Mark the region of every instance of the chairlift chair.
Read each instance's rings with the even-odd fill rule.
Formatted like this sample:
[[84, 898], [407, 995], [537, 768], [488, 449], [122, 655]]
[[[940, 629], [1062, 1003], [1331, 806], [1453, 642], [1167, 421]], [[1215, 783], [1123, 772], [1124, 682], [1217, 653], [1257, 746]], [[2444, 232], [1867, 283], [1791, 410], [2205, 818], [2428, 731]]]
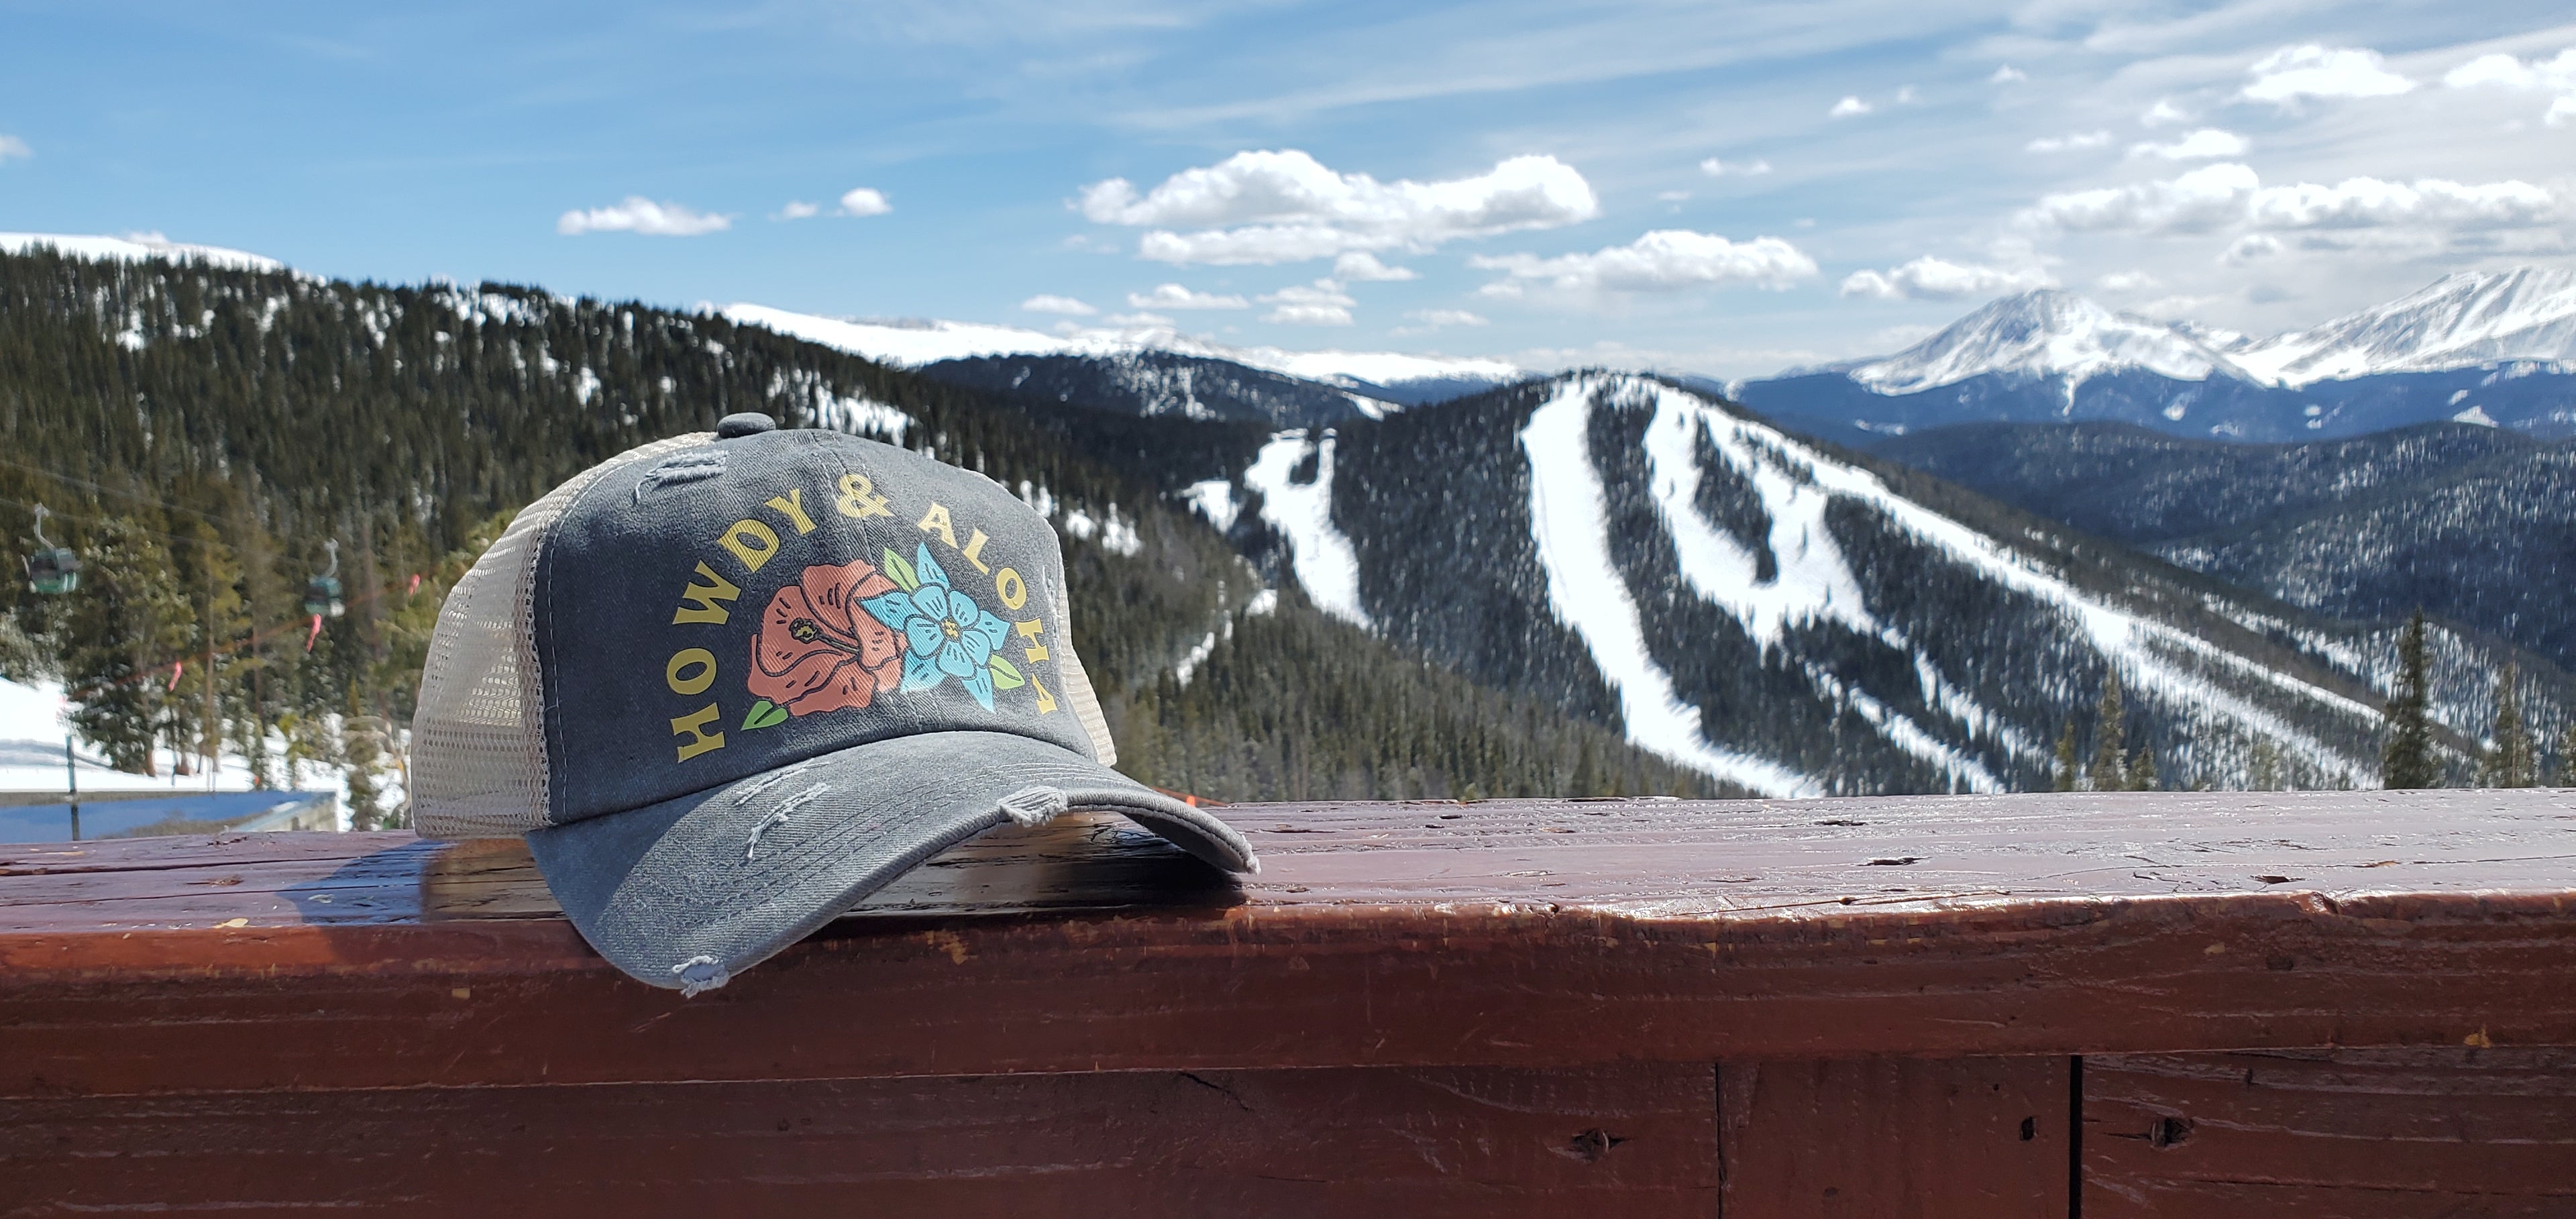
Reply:
[[303, 600], [303, 607], [309, 614], [336, 618], [344, 615], [343, 585], [336, 575], [338, 563], [336, 539], [325, 543], [330, 562], [326, 571], [313, 577], [308, 581]]
[[74, 592], [79, 584], [81, 560], [70, 548], [56, 547], [44, 536], [43, 523], [51, 511], [39, 503], [34, 510], [37, 548], [23, 560], [31, 591], [48, 595], [62, 595]]

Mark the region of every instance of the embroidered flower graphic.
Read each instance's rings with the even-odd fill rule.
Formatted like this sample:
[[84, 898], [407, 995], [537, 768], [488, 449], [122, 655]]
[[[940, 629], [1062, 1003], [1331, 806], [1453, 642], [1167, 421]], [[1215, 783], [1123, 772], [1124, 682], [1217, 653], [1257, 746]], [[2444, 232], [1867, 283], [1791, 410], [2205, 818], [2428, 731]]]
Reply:
[[905, 644], [901, 688], [908, 692], [935, 688], [952, 676], [987, 710], [993, 709], [995, 689], [1023, 685], [1020, 673], [996, 653], [1010, 632], [1007, 624], [952, 587], [949, 578], [923, 542], [910, 564], [888, 550], [884, 569], [901, 588], [866, 597], [863, 603], [869, 613], [901, 634]]
[[846, 564], [808, 566], [797, 581], [780, 589], [771, 597], [752, 645], [752, 664], [747, 686], [758, 699], [743, 723], [745, 730], [773, 726], [793, 716], [870, 706], [878, 692], [895, 690], [903, 675], [903, 641], [886, 625], [860, 608], [867, 599], [900, 594], [897, 585], [864, 560]]

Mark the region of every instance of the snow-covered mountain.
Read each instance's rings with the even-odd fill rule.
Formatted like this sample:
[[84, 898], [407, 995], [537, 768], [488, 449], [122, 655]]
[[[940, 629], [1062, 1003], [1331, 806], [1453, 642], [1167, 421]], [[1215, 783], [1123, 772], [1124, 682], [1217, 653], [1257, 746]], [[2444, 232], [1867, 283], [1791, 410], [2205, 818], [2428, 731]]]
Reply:
[[1385, 352], [1311, 351], [1220, 344], [1166, 327], [1085, 328], [1062, 334], [998, 325], [929, 320], [852, 320], [736, 303], [721, 310], [732, 321], [761, 326], [886, 363], [938, 373], [941, 365], [1013, 357], [1018, 368], [1051, 368], [1061, 380], [1069, 368], [1093, 368], [1127, 394], [1142, 394], [1149, 406], [1142, 413], [1214, 418], [1228, 415], [1190, 396], [1190, 380], [1173, 380], [1165, 371], [1177, 361], [1232, 364], [1338, 391], [1350, 411], [1364, 416], [1524, 380], [1530, 373], [1505, 361]]
[[1622, 728], [1634, 744], [1727, 781], [1766, 793], [2024, 789], [2045, 783], [2053, 744], [2070, 719], [2089, 730], [2091, 704], [2108, 672], [2130, 692], [2132, 723], [2169, 782], [2242, 783], [2258, 753], [2284, 755], [2309, 785], [2373, 781], [2385, 650], [2371, 635], [2101, 544], [1947, 484], [1840, 456], [1680, 383], [1633, 375], [1580, 373], [1376, 419], [1279, 433], [1232, 479], [1195, 485], [1179, 497], [1240, 542], [1268, 541], [1285, 552], [1270, 568], [1321, 607], [1489, 684], [1526, 692]]
[[1902, 395], [1937, 388], [1978, 376], [2000, 374], [2057, 379], [2072, 386], [2106, 372], [2139, 369], [2177, 380], [2197, 381], [2216, 375], [2244, 378], [2245, 372], [2196, 333], [2172, 324], [2113, 311], [2080, 296], [2053, 289], [2039, 289], [1995, 300], [1936, 334], [1893, 356], [1842, 366], [1851, 379], [1883, 395]]
[[2547, 438], [2576, 434], [2576, 270], [2526, 268], [2510, 272], [2451, 275], [2407, 297], [2302, 331], [2258, 338], [2207, 326], [2121, 313], [2059, 290], [2037, 290], [1994, 301], [1903, 352], [1743, 383], [1737, 396], [1759, 411], [1816, 435], [1865, 446], [1880, 437], [1969, 422], [2123, 421], [2177, 435], [2237, 441], [2292, 441], [2347, 436], [2447, 419], [2509, 427]]
[[2259, 379], [2292, 386], [2392, 372], [2424, 372], [2523, 360], [2576, 361], [2576, 269], [2523, 268], [2503, 273], [2450, 275], [2407, 297], [2330, 321], [2313, 329], [2246, 341], [2228, 353], [2237, 366]]
[[23, 254], [41, 246], [69, 256], [89, 259], [133, 262], [146, 260], [199, 261], [230, 269], [270, 271], [285, 269], [279, 261], [247, 252], [220, 247], [173, 242], [158, 233], [136, 233], [124, 237], [0, 232], [0, 253]]

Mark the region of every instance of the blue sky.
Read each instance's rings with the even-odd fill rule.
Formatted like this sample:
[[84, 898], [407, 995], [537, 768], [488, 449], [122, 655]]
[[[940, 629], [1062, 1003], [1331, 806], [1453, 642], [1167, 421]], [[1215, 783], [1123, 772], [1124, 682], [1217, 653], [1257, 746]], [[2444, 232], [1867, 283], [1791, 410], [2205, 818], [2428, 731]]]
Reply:
[[1592, 3], [786, 2], [742, 6], [448, 4], [392, 13], [357, 5], [0, 4], [0, 231], [164, 235], [267, 254], [314, 273], [391, 281], [492, 279], [680, 305], [745, 301], [849, 317], [937, 317], [1047, 327], [1165, 324], [1226, 342], [1504, 356], [1534, 365], [1629, 363], [1736, 376], [1896, 348], [2001, 291], [2055, 283], [2116, 306], [2262, 332], [2307, 324], [2408, 291], [2446, 272], [2576, 258], [2576, 22], [2561, 3], [2397, 4], [1825, 1], [1775, 4]]

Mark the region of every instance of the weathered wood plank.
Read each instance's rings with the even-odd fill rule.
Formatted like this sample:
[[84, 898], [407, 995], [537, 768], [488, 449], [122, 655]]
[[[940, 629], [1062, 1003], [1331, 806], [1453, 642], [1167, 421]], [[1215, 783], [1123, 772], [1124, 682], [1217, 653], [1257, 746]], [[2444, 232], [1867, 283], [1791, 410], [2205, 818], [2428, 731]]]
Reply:
[[1554, 1071], [1472, 1069], [1131, 1073], [891, 1080], [364, 1091], [28, 1100], [0, 1102], [0, 1217], [204, 1208], [347, 1213], [615, 1216], [775, 1214], [1106, 1215], [1710, 1216], [1716, 1213], [1715, 1100], [1709, 1067], [1629, 1064]]
[[2084, 1214], [2088, 1219], [2249, 1214], [2367, 1219], [2426, 1219], [2455, 1216], [2564, 1216], [2576, 1213], [2576, 1048], [2445, 1048], [2091, 1057], [2084, 1061]]
[[2071, 1178], [2069, 1058], [2051, 1057], [1727, 1062], [1719, 1070], [1721, 1156], [1727, 1219], [2065, 1219]]
[[0, 1095], [921, 1075], [1031, 1071], [1496, 1064], [1539, 1067], [1627, 1060], [2068, 1054], [2307, 1046], [2576, 1043], [2575, 801], [2567, 791], [2023, 797], [1793, 802], [1542, 802], [1234, 807], [1266, 870], [1238, 890], [1142, 834], [1090, 822], [986, 841], [933, 867], [725, 990], [687, 1001], [619, 978], [549, 913], [506, 847], [429, 845], [400, 835], [281, 835], [9, 849], [0, 866]]

